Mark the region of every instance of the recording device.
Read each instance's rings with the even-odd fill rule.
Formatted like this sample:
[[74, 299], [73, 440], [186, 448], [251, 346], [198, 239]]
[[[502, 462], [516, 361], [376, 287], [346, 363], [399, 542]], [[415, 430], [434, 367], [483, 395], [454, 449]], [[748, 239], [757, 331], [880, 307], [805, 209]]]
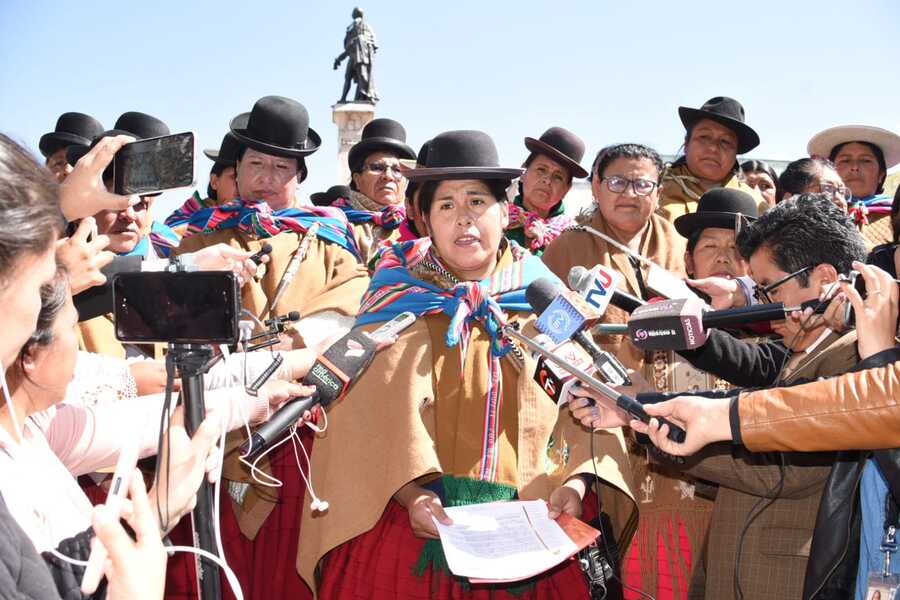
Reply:
[[[586, 330], [603, 315], [588, 304], [587, 300], [569, 290], [557, 288], [549, 279], [539, 278], [531, 283], [526, 289], [526, 299], [539, 317], [534, 325], [540, 332], [548, 336], [555, 344], [560, 345], [571, 339], [589, 354], [598, 373], [610, 385], [632, 385], [626, 369], [616, 357], [598, 347]], [[609, 303], [608, 297], [606, 302], [596, 301], [594, 305], [606, 307]]]
[[309, 397], [291, 400], [274, 413], [271, 418], [259, 427], [241, 447], [241, 453], [246, 457], [252, 459], [259, 455], [276, 440], [281, 438], [299, 419], [303, 413], [317, 405], [327, 408], [330, 404], [344, 396], [354, 382], [371, 363], [379, 345], [389, 340], [411, 325], [417, 318], [412, 312], [403, 312], [369, 334], [359, 329], [352, 330], [331, 346], [316, 360], [308, 373], [301, 381], [305, 385], [315, 386], [315, 392]]
[[232, 272], [150, 272], [122, 273], [115, 276], [112, 283], [116, 337], [120, 341], [132, 343], [215, 344], [235, 344], [239, 338], [240, 293], [236, 277]]
[[[278, 336], [285, 331], [287, 323], [300, 321], [300, 314], [298, 311], [292, 311], [287, 314], [273, 317], [264, 321], [266, 330], [247, 339], [245, 343], [257, 342], [253, 345], [245, 348], [245, 352], [251, 352], [255, 351], [278, 344], [281, 340]], [[262, 343], [256, 341], [266, 339]]]
[[262, 256], [272, 253], [272, 246], [267, 242], [262, 245], [260, 250], [249, 257], [249, 259], [255, 263], [258, 267], [262, 262]]
[[[560, 367], [552, 361], [537, 353], [531, 353], [537, 362], [533, 379], [558, 406], [567, 401], [569, 389], [579, 381], [574, 375]], [[595, 369], [590, 357], [583, 349], [571, 341], [565, 341], [561, 344], [555, 344], [546, 334], [541, 334], [533, 340], [539, 345], [558, 355], [571, 364], [590, 374], [594, 373]]]
[[[606, 397], [615, 401], [616, 405], [632, 417], [644, 423], [649, 423], [651, 418], [646, 412], [640, 402], [629, 396], [620, 393], [608, 385], [596, 379], [582, 369], [570, 364], [562, 357], [544, 348], [526, 336], [520, 333], [511, 325], [505, 325], [502, 330], [506, 335], [523, 343], [529, 350], [550, 360], [566, 371], [575, 376], [580, 382]], [[669, 425], [668, 438], [677, 443], [683, 443], [686, 435], [685, 431], [664, 418], [657, 417], [658, 423]]]
[[635, 346], [644, 350], [687, 350], [697, 348], [705, 343], [709, 334], [709, 329], [743, 325], [756, 322], [785, 319], [792, 311], [812, 308], [819, 314], [824, 313], [828, 304], [815, 300], [807, 301], [796, 307], [785, 307], [783, 303], [758, 304], [746, 307], [718, 310], [706, 310], [704, 303], [696, 298], [667, 300], [652, 303], [639, 308], [633, 312], [628, 322], [629, 335]]
[[[585, 267], [576, 265], [568, 272], [567, 281], [569, 287], [583, 296], [589, 305], [595, 306], [603, 313], [610, 304], [631, 314], [637, 307], [647, 304], [644, 300], [622, 291], [616, 289], [621, 281], [621, 274], [611, 269], [598, 265], [589, 271]], [[611, 278], [612, 282], [607, 283]]]
[[[131, 478], [136, 467], [139, 454], [138, 441], [138, 436], [122, 436], [125, 442], [120, 452], [105, 504], [108, 509], [116, 516], [120, 515], [123, 502], [127, 496]], [[91, 541], [91, 552], [83, 575], [80, 590], [85, 594], [89, 595], [95, 592], [103, 576], [103, 571], [109, 554], [99, 538], [95, 537]]]
[[114, 192], [121, 195], [148, 195], [171, 189], [193, 186], [195, 182], [194, 161], [196, 150], [195, 137], [193, 132], [175, 134], [138, 140], [122, 147], [115, 155], [112, 164]]

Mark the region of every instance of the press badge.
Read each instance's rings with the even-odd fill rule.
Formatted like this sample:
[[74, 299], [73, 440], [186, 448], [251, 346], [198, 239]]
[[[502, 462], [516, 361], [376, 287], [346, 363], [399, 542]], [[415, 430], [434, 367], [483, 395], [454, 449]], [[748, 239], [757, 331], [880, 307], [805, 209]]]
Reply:
[[900, 600], [900, 595], [898, 595], [898, 589], [900, 589], [900, 575], [894, 574], [886, 576], [879, 572], [869, 574], [865, 600]]

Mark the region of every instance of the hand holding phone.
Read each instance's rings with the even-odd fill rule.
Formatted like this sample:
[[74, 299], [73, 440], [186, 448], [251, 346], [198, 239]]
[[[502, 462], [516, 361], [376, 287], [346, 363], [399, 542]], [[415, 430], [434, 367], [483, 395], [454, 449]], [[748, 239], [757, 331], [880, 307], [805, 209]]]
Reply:
[[172, 189], [192, 186], [195, 182], [195, 162], [196, 146], [194, 132], [175, 134], [138, 140], [124, 146], [116, 153], [113, 162], [113, 180], [115, 193], [125, 195], [148, 195]]

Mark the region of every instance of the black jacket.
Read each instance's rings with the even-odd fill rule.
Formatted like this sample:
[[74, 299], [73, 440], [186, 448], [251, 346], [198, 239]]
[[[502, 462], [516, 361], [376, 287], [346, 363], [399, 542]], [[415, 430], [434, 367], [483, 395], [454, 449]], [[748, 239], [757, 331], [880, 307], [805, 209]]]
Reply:
[[0, 496], [0, 598], [12, 600], [60, 600], [60, 596], [45, 562], [37, 553], [32, 543], [10, 514], [4, 501]]
[[116, 256], [112, 262], [102, 269], [102, 273], [107, 277], [107, 282], [102, 285], [93, 287], [83, 291], [74, 297], [74, 303], [78, 313], [79, 321], [84, 321], [113, 312], [112, 277], [119, 273], [141, 271], [142, 256]]
[[709, 337], [703, 345], [693, 350], [680, 351], [677, 353], [694, 366], [727, 381], [733, 385], [741, 387], [766, 387], [775, 383], [787, 358], [787, 348], [779, 341], [763, 341], [756, 343], [744, 341], [722, 330], [714, 329], [709, 332]]

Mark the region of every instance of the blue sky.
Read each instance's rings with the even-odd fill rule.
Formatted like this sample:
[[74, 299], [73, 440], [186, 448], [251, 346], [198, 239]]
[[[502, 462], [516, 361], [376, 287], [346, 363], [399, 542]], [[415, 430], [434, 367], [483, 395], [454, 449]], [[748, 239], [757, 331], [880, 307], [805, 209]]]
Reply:
[[[683, 135], [676, 106], [698, 106], [713, 95], [738, 97], [763, 141], [754, 156], [785, 159], [800, 157], [811, 134], [836, 123], [859, 122], [900, 130], [900, 3], [895, 0], [714, 2], [490, 1], [417, 2], [372, 0], [361, 5], [380, 40], [374, 79], [381, 97], [376, 114], [404, 122], [413, 148], [442, 130], [480, 128], [495, 137], [503, 163], [517, 166], [526, 155], [521, 139], [556, 124], [570, 128], [586, 139], [589, 155], [608, 143], [638, 140], [665, 153], [675, 153]], [[164, 119], [173, 131], [196, 130], [201, 147], [217, 146], [232, 116], [249, 109], [258, 97], [273, 93], [297, 98], [309, 108], [312, 126], [323, 136], [323, 148], [309, 159], [310, 177], [299, 190], [306, 195], [336, 183], [336, 131], [330, 111], [341, 91], [343, 70], [332, 71], [353, 3], [301, 1], [255, 2], [164, 0], [150, 2], [1, 0], [0, 5], [0, 129], [36, 150], [40, 135], [52, 129], [58, 114], [71, 110], [91, 113], [110, 128], [120, 112], [139, 109]], [[165, 196], [156, 216], [163, 217], [186, 192]], [[201, 156], [198, 162], [199, 184], [204, 186], [210, 163]]]

